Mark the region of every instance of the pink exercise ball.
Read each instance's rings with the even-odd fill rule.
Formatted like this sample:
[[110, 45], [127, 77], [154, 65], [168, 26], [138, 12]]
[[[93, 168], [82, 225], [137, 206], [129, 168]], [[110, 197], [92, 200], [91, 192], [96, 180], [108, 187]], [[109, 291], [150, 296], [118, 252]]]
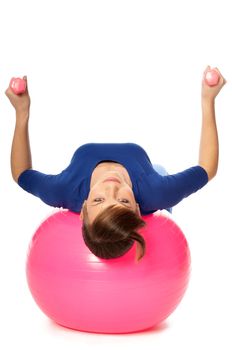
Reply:
[[30, 290], [34, 299], [42, 311], [52, 320], [65, 327], [81, 331], [100, 333], [130, 333], [144, 330], [155, 326], [168, 317], [174, 310], [180, 302], [186, 290], [190, 274], [190, 253], [187, 241], [181, 230], [173, 220], [159, 211], [143, 217], [147, 225], [139, 231], [146, 241], [146, 255], [137, 263], [135, 259], [136, 253], [136, 244], [123, 256], [112, 259], [103, 259], [96, 256], [91, 252], [84, 242], [81, 229], [82, 223], [78, 214], [64, 210], [60, 210], [43, 221], [36, 231], [29, 246], [26, 267], [27, 279]]

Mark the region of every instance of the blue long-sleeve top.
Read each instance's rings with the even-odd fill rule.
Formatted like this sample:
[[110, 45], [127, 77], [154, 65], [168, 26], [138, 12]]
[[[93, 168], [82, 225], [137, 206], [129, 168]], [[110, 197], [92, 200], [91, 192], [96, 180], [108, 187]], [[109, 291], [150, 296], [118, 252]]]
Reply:
[[139, 205], [142, 216], [156, 211], [174, 206], [186, 197], [195, 192], [208, 183], [208, 175], [204, 168], [198, 165], [172, 175], [161, 175], [155, 171], [147, 154], [142, 147], [134, 143], [88, 143], [79, 147], [75, 152], [69, 165], [57, 175], [45, 174], [33, 169], [28, 169], [22, 172], [18, 179], [18, 184], [26, 191], [38, 197], [47, 204], [52, 206], [65, 208], [78, 213], [80, 212], [84, 201], [88, 196], [90, 189], [90, 182], [92, 173], [97, 164], [103, 161], [112, 161], [122, 164], [128, 171], [132, 184], [132, 188], [136, 201]]

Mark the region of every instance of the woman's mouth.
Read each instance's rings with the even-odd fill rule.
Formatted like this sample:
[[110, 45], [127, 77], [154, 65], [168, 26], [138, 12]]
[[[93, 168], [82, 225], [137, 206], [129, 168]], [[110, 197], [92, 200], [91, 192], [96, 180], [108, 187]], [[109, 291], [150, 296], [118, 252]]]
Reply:
[[115, 177], [110, 177], [106, 179], [102, 182], [112, 181], [116, 182], [121, 183], [119, 179]]

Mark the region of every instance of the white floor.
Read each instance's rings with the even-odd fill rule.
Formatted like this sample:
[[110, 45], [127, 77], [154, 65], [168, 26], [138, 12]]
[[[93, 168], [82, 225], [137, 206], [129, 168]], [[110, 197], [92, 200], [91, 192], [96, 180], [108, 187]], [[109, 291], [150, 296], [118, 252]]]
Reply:
[[[146, 1], [98, 1], [32, 2], [24, 0], [18, 2], [13, 0], [2, 5], [0, 15], [1, 46], [0, 69], [0, 158], [1, 162], [0, 201], [1, 224], [0, 245], [0, 270], [1, 276], [0, 299], [0, 349], [91, 349], [130, 349], [134, 348], [155, 349], [230, 349], [232, 345], [231, 334], [232, 291], [231, 282], [231, 268], [232, 264], [230, 211], [232, 194], [230, 183], [231, 165], [231, 104], [232, 52], [229, 44], [232, 27], [228, 1], [187, 2], [179, 0], [162, 2]], [[47, 173], [55, 173], [66, 167], [76, 147], [86, 142], [136, 142], [145, 148], [153, 163], [163, 164], [171, 174], [197, 164], [201, 121], [200, 90], [202, 73], [207, 64], [218, 67], [228, 82], [217, 98], [216, 106], [220, 147], [219, 167], [217, 176], [200, 191], [185, 199], [174, 208], [172, 217], [182, 228], [189, 243], [192, 259], [192, 272], [189, 287], [183, 300], [174, 313], [157, 329], [139, 333], [120, 335], [105, 335], [74, 331], [59, 326], [50, 321], [37, 307], [27, 287], [25, 272], [25, 264], [28, 244], [37, 226], [53, 209], [19, 188], [12, 180], [10, 170], [10, 150], [14, 127], [14, 111], [4, 94], [11, 77], [27, 74], [31, 101], [30, 135], [34, 168]]]

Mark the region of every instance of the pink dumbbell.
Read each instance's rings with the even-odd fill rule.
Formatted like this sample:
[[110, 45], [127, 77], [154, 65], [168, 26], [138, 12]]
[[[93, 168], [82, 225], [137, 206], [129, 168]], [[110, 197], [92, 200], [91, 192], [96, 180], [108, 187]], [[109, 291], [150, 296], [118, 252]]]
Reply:
[[13, 77], [10, 82], [10, 86], [14, 93], [18, 95], [24, 93], [26, 89], [26, 81], [23, 79], [19, 78], [15, 78]]
[[218, 84], [220, 77], [217, 71], [213, 69], [210, 69], [210, 70], [206, 72], [205, 77], [205, 82], [210, 86], [214, 86]]

